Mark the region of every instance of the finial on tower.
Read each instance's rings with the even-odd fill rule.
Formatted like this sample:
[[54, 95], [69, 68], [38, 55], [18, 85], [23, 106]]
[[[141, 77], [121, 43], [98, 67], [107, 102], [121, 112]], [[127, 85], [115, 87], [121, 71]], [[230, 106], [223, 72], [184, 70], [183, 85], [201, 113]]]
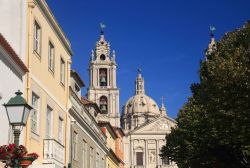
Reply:
[[162, 101], [162, 106], [164, 106], [164, 99], [165, 99], [163, 95], [161, 99]]
[[104, 33], [104, 28], [106, 28], [106, 25], [102, 23], [100, 23], [101, 35], [105, 34]]
[[114, 49], [112, 52], [112, 61], [115, 61], [116, 56], [115, 51]]
[[167, 114], [165, 113], [167, 113], [164, 102], [165, 99], [163, 95], [161, 99], [162, 99], [162, 105], [160, 109], [161, 114], [162, 116], [166, 116]]
[[139, 94], [145, 94], [144, 85], [144, 80], [141, 74], [142, 71], [140, 67], [138, 69], [138, 75], [136, 79], [136, 92], [137, 96]]
[[139, 65], [138, 70], [138, 74], [141, 74], [142, 70]]
[[91, 53], [91, 61], [94, 61], [94, 50], [92, 48]]
[[[210, 42], [207, 49], [205, 50], [205, 54], [206, 56], [211, 55], [211, 53], [215, 51], [216, 49], [216, 41], [214, 35], [214, 33], [216, 29], [214, 26], [210, 26], [209, 28], [210, 32], [210, 37], [211, 35]], [[206, 59], [207, 61], [207, 56]]]
[[210, 25], [212, 26], [209, 27], [211, 39], [212, 38], [214, 37], [214, 33], [216, 29], [215, 26]]

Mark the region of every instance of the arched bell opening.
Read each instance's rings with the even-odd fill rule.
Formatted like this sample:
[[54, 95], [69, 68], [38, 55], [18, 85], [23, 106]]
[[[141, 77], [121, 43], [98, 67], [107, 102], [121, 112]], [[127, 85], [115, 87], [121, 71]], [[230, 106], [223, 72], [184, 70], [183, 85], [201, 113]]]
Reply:
[[99, 71], [99, 78], [100, 76], [99, 80], [100, 86], [107, 86], [107, 69], [105, 68], [101, 68]]
[[108, 111], [108, 100], [106, 96], [101, 96], [100, 99], [100, 109], [103, 113], [107, 113]]

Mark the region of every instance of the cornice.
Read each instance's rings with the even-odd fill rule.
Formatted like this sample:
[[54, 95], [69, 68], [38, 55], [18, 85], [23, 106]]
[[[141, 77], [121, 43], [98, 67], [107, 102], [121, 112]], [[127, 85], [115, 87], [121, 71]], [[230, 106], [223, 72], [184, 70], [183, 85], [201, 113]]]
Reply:
[[54, 16], [52, 12], [47, 4], [45, 0], [34, 0], [36, 5], [41, 9], [44, 14], [57, 35], [67, 51], [70, 55], [71, 57], [73, 54], [73, 52], [71, 48], [71, 45], [69, 41], [65, 35], [65, 34], [62, 29], [58, 23], [58, 22]]

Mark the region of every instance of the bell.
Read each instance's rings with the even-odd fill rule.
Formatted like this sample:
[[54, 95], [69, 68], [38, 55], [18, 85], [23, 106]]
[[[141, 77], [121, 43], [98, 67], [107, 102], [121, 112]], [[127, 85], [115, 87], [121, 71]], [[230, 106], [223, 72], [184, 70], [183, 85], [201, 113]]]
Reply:
[[106, 111], [107, 110], [105, 105], [101, 105], [101, 109], [102, 111]]
[[102, 83], [106, 82], [106, 78], [105, 77], [101, 77], [101, 81]]

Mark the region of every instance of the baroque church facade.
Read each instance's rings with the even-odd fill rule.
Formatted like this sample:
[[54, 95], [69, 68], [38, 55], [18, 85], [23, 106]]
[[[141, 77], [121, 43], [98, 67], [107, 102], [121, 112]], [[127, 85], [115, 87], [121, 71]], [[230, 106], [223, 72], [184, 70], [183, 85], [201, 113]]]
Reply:
[[115, 50], [110, 55], [110, 44], [105, 40], [103, 31], [102, 29], [99, 41], [96, 44], [96, 49], [91, 51], [91, 59], [89, 67], [89, 77], [90, 75], [89, 83], [90, 83], [87, 94], [89, 100], [94, 102], [99, 106], [101, 113], [97, 116], [99, 121], [104, 121], [109, 122], [114, 127], [122, 128], [125, 134], [123, 139], [124, 157], [124, 168], [174, 168], [178, 166], [167, 158], [162, 159], [159, 155], [161, 147], [166, 144], [165, 139], [166, 134], [171, 132], [171, 127], [176, 127], [176, 121], [167, 116], [166, 108], [163, 101], [160, 109], [157, 104], [153, 99], [146, 95], [145, 90], [144, 80], [141, 73], [141, 70], [138, 70], [138, 75], [136, 79], [135, 94], [123, 106], [122, 114], [120, 117], [119, 104], [119, 89], [116, 84], [116, 70], [117, 68]]
[[135, 95], [128, 100], [124, 106], [121, 118], [122, 122], [122, 128], [126, 135], [123, 140], [124, 140], [124, 150], [125, 156], [124, 160], [126, 168], [170, 168], [174, 168], [178, 166], [175, 163], [170, 161], [167, 157], [162, 159], [159, 155], [161, 147], [166, 144], [165, 139], [166, 134], [170, 133], [172, 127], [176, 127], [176, 121], [167, 116], [166, 109], [163, 101], [160, 109], [157, 104], [153, 99], [146, 95], [145, 91], [144, 80], [142, 76], [140, 69], [136, 80]]

